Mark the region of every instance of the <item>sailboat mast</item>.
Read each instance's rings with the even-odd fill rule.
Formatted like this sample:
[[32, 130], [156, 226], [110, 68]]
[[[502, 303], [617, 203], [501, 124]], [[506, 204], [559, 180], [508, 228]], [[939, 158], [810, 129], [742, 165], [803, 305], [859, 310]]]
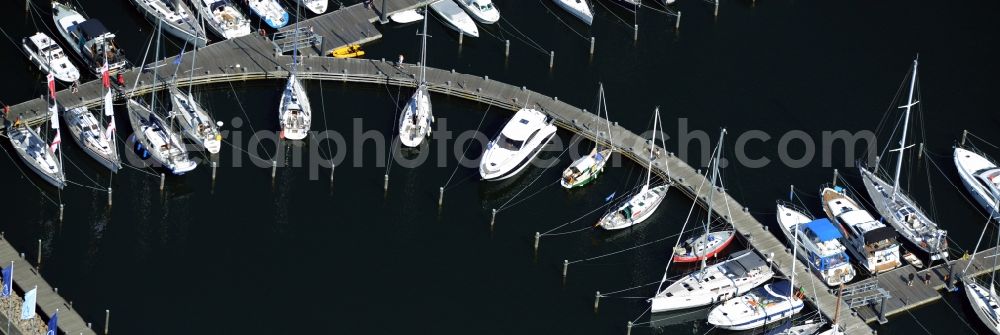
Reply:
[[293, 45], [293, 67], [292, 71], [293, 75], [297, 72], [297, 58], [298, 56], [297, 51], [297, 47], [299, 42], [298, 39], [300, 15], [300, 1], [296, 1], [296, 20], [294, 30], [294, 35], [293, 40], [295, 41]]
[[[151, 99], [150, 112], [155, 114], [156, 103], [155, 105], [156, 98], [156, 94], [155, 87], [156, 89], [157, 72], [159, 65], [153, 66], [153, 73], [151, 95]], [[160, 43], [162, 31], [161, 28], [162, 24], [162, 20], [159, 20], [157, 25], [156, 44], [154, 55], [154, 63], [158, 59], [160, 52]]]
[[[707, 199], [708, 203], [707, 218], [704, 225], [704, 229], [706, 236], [710, 233], [709, 227], [712, 221], [713, 207], [714, 195], [716, 187], [718, 174], [719, 172], [718, 167], [722, 149], [722, 143], [727, 129], [723, 128], [720, 133], [719, 143], [717, 145], [715, 152], [715, 156], [710, 164], [711, 168], [711, 175], [709, 195]], [[705, 269], [707, 260], [703, 258], [701, 261], [701, 268]]]
[[[610, 117], [606, 105], [605, 94], [603, 88], [603, 83], [600, 83], [599, 88], [599, 104], [598, 109], [603, 108], [605, 115], [607, 130], [608, 142], [610, 147], [612, 151], [614, 150], [613, 139], [611, 128]], [[600, 117], [600, 109], [598, 112], [598, 117]], [[610, 159], [608, 156], [604, 159]]]
[[[190, 96], [192, 91], [193, 83], [193, 77], [195, 68], [195, 64], [197, 53], [198, 46], [194, 43], [192, 51], [193, 52], [192, 56], [192, 60], [189, 75], [188, 95]], [[199, 12], [198, 16], [199, 20], [202, 24], [202, 28], [204, 29], [204, 25], [203, 16], [201, 15], [201, 11], [197, 11]]]
[[[991, 274], [990, 287], [991, 291], [994, 290], [994, 285], [995, 281], [996, 273], [995, 269], [997, 268], [997, 250], [1000, 249], [1000, 231], [997, 231], [997, 237], [995, 247], [995, 251], [993, 257], [993, 265]], [[989, 226], [989, 220], [987, 220], [987, 229]]]
[[794, 237], [792, 243], [793, 255], [792, 259], [791, 278], [791, 282], [789, 290], [788, 300], [790, 305], [790, 311], [794, 305], [793, 298], [795, 286], [795, 273], [796, 263], [798, 263], [797, 256], [797, 246], [799, 242], [799, 233], [801, 229], [801, 223], [794, 225], [795, 232]]
[[900, 176], [903, 159], [903, 151], [905, 150], [906, 138], [908, 130], [909, 118], [911, 113], [911, 109], [914, 104], [913, 98], [917, 73], [918, 60], [914, 59], [907, 105], [905, 107], [905, 114], [903, 122], [903, 127], [902, 136], [899, 143], [900, 144], [895, 171], [892, 199], [893, 201], [898, 193]]
[[428, 13], [425, 6], [425, 11], [424, 15], [422, 35], [421, 57], [420, 64], [420, 84], [422, 85], [426, 83], [426, 57], [427, 35], [427, 19]]
[[655, 142], [656, 138], [657, 126], [659, 119], [659, 107], [656, 107], [654, 115], [653, 133], [652, 138], [650, 142], [650, 151], [649, 162], [647, 172], [647, 177], [645, 185], [643, 189], [644, 190], [649, 188], [651, 179], [651, 173], [653, 164], [654, 156]]

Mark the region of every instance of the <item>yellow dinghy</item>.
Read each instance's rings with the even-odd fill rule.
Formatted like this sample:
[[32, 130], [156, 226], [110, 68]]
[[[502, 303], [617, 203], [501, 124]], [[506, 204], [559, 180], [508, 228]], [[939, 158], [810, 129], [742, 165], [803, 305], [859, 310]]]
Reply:
[[361, 45], [356, 44], [339, 48], [332, 51], [331, 55], [336, 58], [351, 58], [363, 56], [366, 53], [361, 49]]

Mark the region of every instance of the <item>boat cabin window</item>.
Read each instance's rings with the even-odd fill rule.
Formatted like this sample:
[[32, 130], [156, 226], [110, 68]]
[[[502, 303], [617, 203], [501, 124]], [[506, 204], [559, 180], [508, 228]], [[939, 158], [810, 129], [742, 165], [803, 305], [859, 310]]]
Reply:
[[500, 147], [509, 150], [515, 151], [520, 149], [524, 143], [524, 141], [520, 141], [511, 139], [501, 134], [497, 142]]

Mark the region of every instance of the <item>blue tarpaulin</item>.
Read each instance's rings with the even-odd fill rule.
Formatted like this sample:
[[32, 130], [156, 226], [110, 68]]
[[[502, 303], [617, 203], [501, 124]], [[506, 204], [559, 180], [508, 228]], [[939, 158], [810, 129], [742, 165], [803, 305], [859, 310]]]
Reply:
[[814, 237], [820, 241], [827, 241], [837, 239], [842, 237], [840, 231], [828, 220], [830, 219], [823, 218], [805, 224], [802, 231], [807, 234], [810, 238]]

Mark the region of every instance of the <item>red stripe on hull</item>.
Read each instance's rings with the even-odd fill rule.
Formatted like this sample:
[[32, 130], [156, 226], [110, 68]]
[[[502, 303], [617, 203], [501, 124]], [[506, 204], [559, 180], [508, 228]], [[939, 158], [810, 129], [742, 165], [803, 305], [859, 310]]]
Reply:
[[700, 257], [698, 256], [688, 256], [674, 255], [673, 262], [680, 263], [688, 263], [695, 262], [710, 258], [716, 255], [724, 249], [734, 240], [735, 234], [733, 234], [724, 242], [717, 248], [711, 251]]

